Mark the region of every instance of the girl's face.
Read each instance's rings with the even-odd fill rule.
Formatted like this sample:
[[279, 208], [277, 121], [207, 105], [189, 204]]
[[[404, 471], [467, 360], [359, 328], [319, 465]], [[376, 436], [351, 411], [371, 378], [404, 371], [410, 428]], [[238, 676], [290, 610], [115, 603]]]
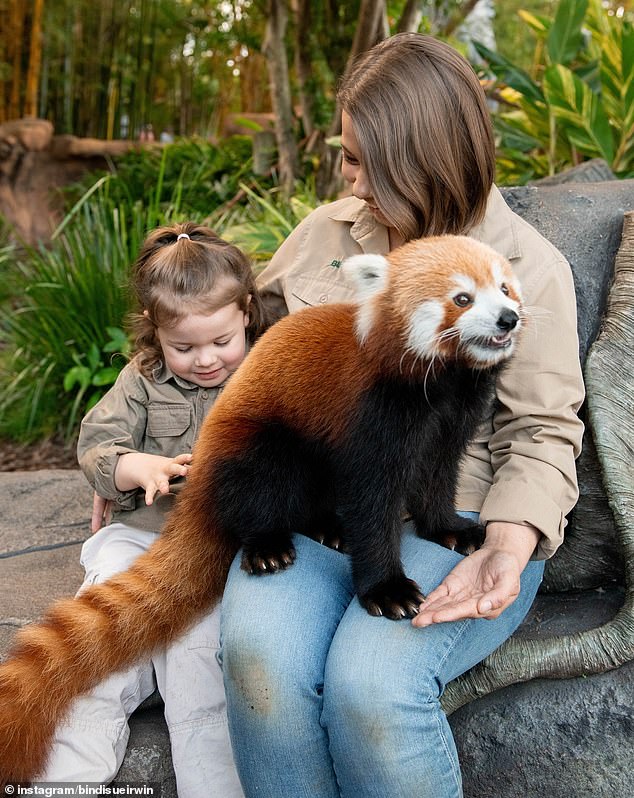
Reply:
[[248, 314], [242, 311], [235, 302], [209, 314], [190, 314], [183, 317], [173, 326], [165, 327], [157, 327], [157, 334], [166, 364], [174, 374], [201, 387], [211, 388], [219, 386], [236, 370], [245, 357], [246, 347], [246, 328], [248, 324]]
[[377, 205], [368, 182], [365, 170], [361, 163], [361, 154], [351, 117], [344, 111], [342, 115], [342, 133], [341, 137], [342, 159], [342, 174], [346, 182], [350, 183], [353, 195], [359, 199], [365, 201], [371, 212], [379, 223], [389, 227], [389, 223]]

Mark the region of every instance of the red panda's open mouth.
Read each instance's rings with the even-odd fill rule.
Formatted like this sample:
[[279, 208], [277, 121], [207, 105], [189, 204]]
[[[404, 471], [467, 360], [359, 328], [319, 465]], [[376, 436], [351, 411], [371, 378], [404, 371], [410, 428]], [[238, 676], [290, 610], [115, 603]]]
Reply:
[[509, 331], [497, 336], [482, 336], [477, 338], [471, 339], [470, 343], [473, 346], [481, 348], [483, 350], [503, 350], [509, 348], [513, 342], [513, 335], [511, 331]]
[[511, 332], [507, 332], [498, 336], [493, 336], [487, 339], [486, 340], [486, 345], [493, 348], [506, 348], [511, 345], [512, 341], [512, 336]]

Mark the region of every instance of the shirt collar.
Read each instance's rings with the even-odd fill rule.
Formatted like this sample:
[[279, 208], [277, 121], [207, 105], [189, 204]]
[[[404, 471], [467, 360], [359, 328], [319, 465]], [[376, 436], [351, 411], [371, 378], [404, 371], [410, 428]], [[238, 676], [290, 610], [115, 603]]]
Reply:
[[152, 371], [152, 380], [158, 384], [163, 384], [171, 380], [179, 386], [189, 390], [196, 389], [200, 387], [194, 383], [186, 380], [174, 374], [169, 367], [169, 366], [161, 361], [159, 362]]
[[337, 207], [328, 215], [332, 220], [351, 223], [350, 235], [360, 246], [364, 253], [385, 254], [389, 253], [389, 238], [387, 228], [376, 220], [364, 201], [358, 199], [354, 196], [350, 196], [336, 203]]

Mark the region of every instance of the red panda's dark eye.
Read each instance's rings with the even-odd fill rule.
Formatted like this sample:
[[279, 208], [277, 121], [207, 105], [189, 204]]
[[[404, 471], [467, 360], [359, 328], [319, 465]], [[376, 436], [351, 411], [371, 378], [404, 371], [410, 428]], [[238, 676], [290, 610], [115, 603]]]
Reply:
[[509, 288], [506, 283], [502, 283], [500, 287], [500, 289], [503, 294], [508, 296], [509, 294]]
[[465, 293], [461, 293], [454, 296], [453, 300], [455, 304], [459, 307], [466, 307], [473, 303], [471, 296]]

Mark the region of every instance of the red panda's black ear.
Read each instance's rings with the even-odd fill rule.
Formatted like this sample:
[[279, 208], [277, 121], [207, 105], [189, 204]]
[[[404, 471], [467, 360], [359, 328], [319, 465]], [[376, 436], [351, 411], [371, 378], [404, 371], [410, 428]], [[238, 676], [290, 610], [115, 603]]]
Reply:
[[355, 285], [357, 301], [361, 303], [365, 302], [384, 290], [387, 284], [388, 277], [389, 263], [385, 256], [374, 254], [363, 254], [349, 257], [343, 262], [342, 267]]

